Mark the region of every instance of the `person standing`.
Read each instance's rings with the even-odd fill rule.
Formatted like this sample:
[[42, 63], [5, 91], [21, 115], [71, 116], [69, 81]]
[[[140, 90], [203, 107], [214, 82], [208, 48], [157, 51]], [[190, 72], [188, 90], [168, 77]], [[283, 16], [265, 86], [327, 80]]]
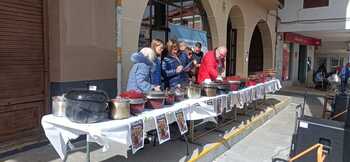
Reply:
[[180, 59], [179, 58], [179, 46], [176, 40], [169, 40], [167, 44], [167, 48], [168, 52], [167, 56], [164, 57], [162, 64], [162, 73], [163, 71], [165, 77], [164, 79], [166, 84], [165, 88], [175, 89], [173, 88], [175, 88], [182, 83], [182, 77], [181, 75], [183, 71], [183, 66]]
[[[179, 54], [179, 58], [183, 67], [184, 67], [182, 74], [181, 72], [182, 84], [188, 84], [190, 80], [190, 78], [189, 74], [193, 66], [192, 56], [192, 52], [192, 50], [188, 47], [187, 47]], [[191, 57], [190, 55], [188, 54], [191, 54]], [[188, 51], [190, 50], [191, 50], [191, 51]], [[190, 53], [188, 52], [191, 52], [191, 53]]]
[[197, 79], [197, 83], [201, 84], [204, 82], [208, 82], [222, 79], [224, 76], [224, 62], [227, 52], [227, 48], [223, 46], [220, 46], [212, 51], [208, 51], [204, 56], [202, 60], [201, 65], [199, 68], [198, 76]]
[[162, 53], [164, 49], [164, 42], [162, 40], [158, 39], [153, 39], [151, 43], [151, 47], [154, 51], [157, 57], [156, 56], [155, 63], [155, 69], [152, 73], [151, 78], [151, 84], [156, 85], [162, 86], [161, 83], [161, 61]]
[[200, 42], [196, 42], [194, 48], [193, 56], [196, 61], [198, 65], [197, 66], [199, 67], [204, 54], [202, 51], [202, 44]]
[[350, 79], [350, 63], [347, 63], [342, 69], [340, 73], [341, 81], [342, 82], [341, 86], [341, 90], [343, 93], [346, 89], [348, 82], [349, 77]]
[[156, 58], [156, 56], [154, 52], [151, 48], [143, 48], [138, 52], [131, 55], [131, 60], [134, 64], [129, 72], [129, 76], [127, 86], [127, 90], [135, 90], [144, 93], [146, 93], [152, 90], [160, 91], [160, 86], [158, 85], [152, 85], [151, 82], [151, 73], [154, 69], [154, 62]]

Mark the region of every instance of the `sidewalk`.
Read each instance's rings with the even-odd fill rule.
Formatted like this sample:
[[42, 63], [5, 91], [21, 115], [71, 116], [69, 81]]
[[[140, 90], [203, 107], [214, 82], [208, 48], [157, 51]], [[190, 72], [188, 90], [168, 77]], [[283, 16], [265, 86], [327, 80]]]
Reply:
[[[216, 159], [215, 162], [272, 162], [272, 158], [277, 158], [287, 159], [290, 150], [292, 135], [294, 130], [295, 122], [295, 105], [303, 103], [303, 96], [295, 96], [291, 98], [291, 104], [272, 119], [259, 128], [242, 140]], [[306, 115], [319, 116], [320, 114], [313, 114], [310, 112], [317, 112], [318, 106], [319, 97], [315, 96], [308, 96], [308, 100], [306, 106]]]
[[[213, 146], [220, 144], [220, 140], [223, 140], [229, 134], [238, 130], [243, 130], [239, 132], [241, 133], [234, 135], [240, 138], [233, 138], [228, 141], [230, 145], [238, 142], [259, 126], [261, 125], [267, 120], [274, 115], [275, 111], [271, 108], [261, 105], [259, 108], [263, 110], [257, 111], [249, 111], [250, 116], [239, 116], [239, 120], [221, 129], [221, 132], [225, 132], [225, 135], [220, 133], [215, 132], [200, 139], [196, 142], [203, 144], [203, 146], [192, 144], [190, 144], [190, 155], [186, 157], [186, 143], [180, 140], [171, 141], [155, 147], [151, 144], [146, 145], [144, 149], [139, 151], [134, 155], [130, 154], [128, 160], [120, 156], [115, 156], [112, 151], [106, 152], [102, 152], [99, 146], [94, 144], [92, 147], [91, 160], [93, 162], [97, 161], [108, 162], [116, 162], [120, 161], [133, 162], [161, 162], [165, 161], [169, 162], [176, 161], [187, 161], [192, 159], [198, 159], [201, 161], [211, 161], [216, 157], [226, 151], [221, 149], [226, 144], [220, 145], [217, 149], [211, 150]], [[61, 161], [51, 145], [46, 145], [41, 147], [33, 149], [10, 156], [0, 160], [0, 161], [11, 162], [57, 162]], [[279, 103], [287, 104], [287, 97], [279, 95], [268, 95], [267, 102], [265, 105], [270, 105]], [[70, 162], [85, 161], [85, 150], [79, 150], [69, 155], [67, 161]], [[262, 115], [264, 120], [258, 120], [258, 122], [251, 122]], [[264, 115], [264, 112], [272, 112], [268, 115]], [[79, 142], [79, 145], [83, 146], [85, 142]], [[208, 151], [210, 151], [206, 154], [202, 154]], [[254, 118], [250, 117], [254, 116]]]
[[[292, 86], [288, 87], [284, 87], [279, 91], [282, 92], [286, 92], [293, 93], [301, 95], [304, 95], [305, 93], [305, 86]], [[306, 90], [307, 92], [307, 94], [311, 95], [322, 96], [326, 95], [327, 91], [316, 90], [318, 89], [308, 87]]]

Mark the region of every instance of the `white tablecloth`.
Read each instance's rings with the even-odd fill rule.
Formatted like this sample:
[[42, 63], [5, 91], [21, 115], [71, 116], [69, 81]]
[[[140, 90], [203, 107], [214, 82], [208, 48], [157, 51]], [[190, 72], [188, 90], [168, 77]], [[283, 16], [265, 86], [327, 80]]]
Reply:
[[[197, 99], [190, 99], [183, 101], [162, 109], [147, 110], [139, 115], [122, 120], [111, 120], [103, 122], [90, 124], [81, 124], [75, 123], [64, 117], [56, 117], [52, 115], [45, 115], [42, 119], [41, 123], [47, 137], [54, 148], [61, 158], [62, 160], [66, 155], [69, 140], [75, 139], [82, 135], [87, 135], [88, 142], [95, 142], [102, 146], [103, 146], [103, 151], [112, 150], [116, 154], [127, 157], [127, 152], [131, 143], [129, 127], [130, 123], [140, 119], [144, 119], [144, 131], [148, 132], [148, 131], [156, 129], [154, 117], [162, 114], [166, 114], [169, 124], [175, 122], [175, 117], [174, 112], [180, 109], [183, 109], [187, 120], [195, 120], [212, 118], [217, 116], [216, 112], [213, 106], [206, 105], [207, 100], [218, 98], [219, 96], [214, 97], [204, 97]], [[280, 89], [281, 85], [279, 80], [272, 80], [267, 82], [259, 84], [255, 86], [249, 87], [239, 91], [233, 91], [228, 95], [232, 95], [231, 106], [235, 105], [239, 108], [242, 108], [246, 103], [250, 103], [255, 100], [263, 98], [266, 93], [274, 92]]]

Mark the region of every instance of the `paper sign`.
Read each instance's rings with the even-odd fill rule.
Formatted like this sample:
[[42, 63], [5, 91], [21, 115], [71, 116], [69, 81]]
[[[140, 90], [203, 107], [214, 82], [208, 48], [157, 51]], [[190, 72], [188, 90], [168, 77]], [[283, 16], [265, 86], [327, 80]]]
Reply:
[[211, 100], [207, 100], [207, 103], [206, 101], [207, 105], [214, 105], [214, 99], [209, 99]]
[[156, 124], [157, 132], [159, 143], [160, 144], [161, 144], [169, 140], [170, 140], [170, 132], [167, 119], [165, 114], [161, 114], [163, 115], [156, 116], [155, 119]]
[[90, 91], [96, 91], [97, 90], [97, 86], [90, 85], [89, 88]]
[[222, 114], [222, 101], [220, 96], [219, 99], [218, 97], [215, 101], [214, 99], [215, 103], [214, 101], [215, 105], [215, 110], [216, 114], [219, 114], [217, 115]]
[[299, 126], [302, 128], [306, 128], [307, 130], [308, 126], [308, 123], [300, 121]]
[[231, 104], [232, 106], [231, 101], [231, 97], [232, 95], [231, 94], [226, 97], [227, 101], [226, 104], [227, 102], [226, 112], [231, 112], [232, 111], [232, 107]]
[[227, 96], [222, 96], [222, 110], [226, 109], [227, 107]]
[[182, 109], [181, 109], [177, 111], [176, 110], [175, 115], [177, 124], [181, 133], [181, 135], [185, 134], [188, 130], [184, 113]]
[[141, 119], [131, 123], [130, 126], [131, 137], [132, 145], [132, 152], [133, 154], [137, 152], [140, 149], [144, 147], [144, 133], [143, 128], [144, 130], [144, 123], [143, 119]]

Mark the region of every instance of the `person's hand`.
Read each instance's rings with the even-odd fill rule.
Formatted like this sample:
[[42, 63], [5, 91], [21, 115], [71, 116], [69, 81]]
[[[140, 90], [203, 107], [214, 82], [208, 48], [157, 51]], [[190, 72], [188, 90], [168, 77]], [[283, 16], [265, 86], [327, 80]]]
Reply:
[[154, 91], [161, 91], [160, 86], [156, 86], [152, 89], [154, 89]]
[[198, 61], [197, 63], [197, 60], [193, 60], [193, 64], [197, 65]]
[[218, 81], [223, 81], [223, 77], [221, 76], [219, 76], [215, 79]]
[[178, 73], [182, 72], [183, 68], [183, 66], [181, 65], [176, 68], [176, 73]]
[[212, 82], [211, 79], [206, 79], [205, 78], [204, 83], [208, 84]]
[[197, 65], [195, 66], [199, 68], [201, 65], [202, 64], [195, 64]]

